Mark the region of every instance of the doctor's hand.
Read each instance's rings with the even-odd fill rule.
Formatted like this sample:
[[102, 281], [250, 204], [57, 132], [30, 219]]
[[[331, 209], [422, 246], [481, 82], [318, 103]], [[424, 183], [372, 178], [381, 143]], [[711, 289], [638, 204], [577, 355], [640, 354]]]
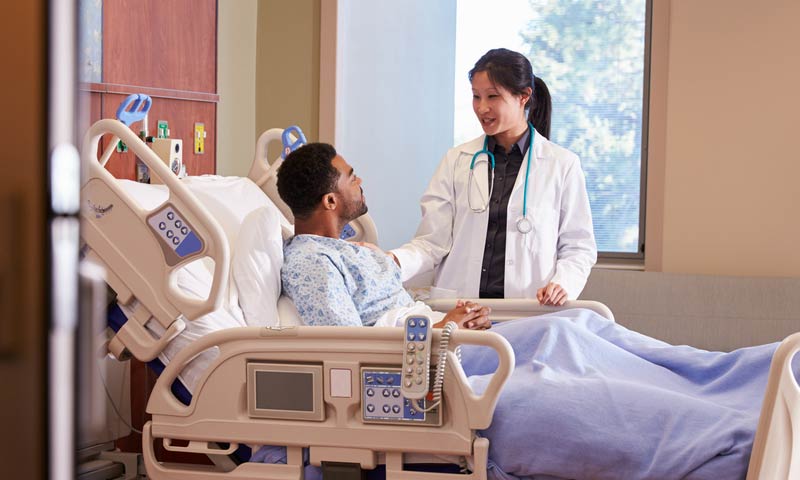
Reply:
[[473, 302], [458, 300], [455, 308], [449, 311], [446, 315], [443, 320], [434, 325], [433, 328], [441, 328], [449, 321], [453, 321], [461, 328], [479, 330], [485, 330], [491, 328], [491, 322], [488, 317], [489, 313], [491, 312], [491, 308]]
[[541, 305], [560, 306], [564, 305], [567, 299], [567, 292], [558, 284], [550, 281], [546, 286], [537, 290], [537, 299]]
[[369, 242], [355, 241], [351, 241], [349, 242], [359, 246], [368, 248], [388, 256], [391, 257], [394, 262], [400, 267], [399, 261], [393, 253], [384, 251], [381, 248], [374, 244]]

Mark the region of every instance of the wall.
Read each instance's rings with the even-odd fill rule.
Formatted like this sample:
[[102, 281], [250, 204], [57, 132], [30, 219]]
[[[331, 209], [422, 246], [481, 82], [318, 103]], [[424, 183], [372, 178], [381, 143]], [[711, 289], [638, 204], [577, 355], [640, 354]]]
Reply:
[[663, 177], [659, 179], [663, 193], [663, 219], [651, 215], [647, 222], [661, 222], [663, 246], [661, 252], [649, 249], [647, 255], [658, 255], [663, 272], [727, 275], [800, 277], [800, 256], [795, 253], [800, 231], [796, 210], [800, 202], [800, 159], [795, 140], [796, 111], [800, 111], [800, 55], [797, 48], [800, 38], [795, 24], [800, 15], [800, 2], [793, 0], [773, 0], [757, 3], [740, 0], [670, 0], [668, 48], [653, 52], [654, 56], [666, 54], [668, 59], [666, 92]]
[[[256, 65], [256, 137], [269, 128], [299, 125], [310, 142], [318, 140], [319, 112], [319, 65], [320, 0], [300, 0], [289, 2], [277, 0], [260, 0], [258, 4], [258, 12]], [[274, 158], [278, 153], [271, 150], [270, 158]]]
[[423, 0], [399, 2], [375, 2], [368, 0], [340, 0], [337, 30], [336, 147], [365, 181], [365, 193], [371, 216], [377, 224], [381, 247], [389, 249], [398, 246], [412, 238], [420, 219], [418, 201], [443, 154], [452, 146], [453, 128], [453, 94], [456, 0], [431, 2]]
[[219, 0], [218, 5], [218, 49], [217, 80], [219, 99], [217, 114], [217, 173], [226, 176], [246, 176], [249, 171], [254, 153], [256, 134], [256, 53], [258, 0]]

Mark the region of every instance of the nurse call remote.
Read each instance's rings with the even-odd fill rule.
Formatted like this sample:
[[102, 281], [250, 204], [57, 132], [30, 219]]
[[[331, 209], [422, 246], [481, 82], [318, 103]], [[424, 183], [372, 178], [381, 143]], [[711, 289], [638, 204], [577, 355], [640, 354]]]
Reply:
[[429, 379], [431, 332], [431, 321], [427, 316], [408, 316], [405, 321], [403, 346], [404, 354], [401, 388], [401, 392], [406, 399], [422, 399], [427, 395], [429, 388]]

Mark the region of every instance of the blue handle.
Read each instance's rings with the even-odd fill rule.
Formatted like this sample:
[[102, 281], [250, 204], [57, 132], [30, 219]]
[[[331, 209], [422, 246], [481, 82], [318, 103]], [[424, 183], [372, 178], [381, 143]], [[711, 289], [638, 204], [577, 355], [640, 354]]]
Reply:
[[117, 110], [116, 115], [117, 119], [129, 127], [132, 124], [137, 121], [143, 120], [147, 115], [152, 104], [151, 98], [145, 94], [131, 94], [122, 102]]
[[[282, 159], [285, 159], [287, 155], [301, 146], [307, 143], [307, 141], [301, 129], [297, 126], [290, 126], [284, 130], [281, 137], [283, 146], [283, 150], [281, 155]], [[294, 134], [297, 140], [292, 143], [291, 141], [290, 134]]]

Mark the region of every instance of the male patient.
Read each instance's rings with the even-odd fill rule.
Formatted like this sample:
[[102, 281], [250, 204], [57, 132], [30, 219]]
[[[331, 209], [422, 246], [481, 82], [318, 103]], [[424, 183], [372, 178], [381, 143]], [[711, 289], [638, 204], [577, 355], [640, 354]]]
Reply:
[[433, 311], [423, 303], [414, 301], [403, 288], [399, 268], [389, 256], [379, 250], [338, 239], [347, 223], [368, 212], [360, 180], [352, 168], [329, 144], [310, 143], [289, 154], [278, 172], [277, 186], [280, 196], [291, 209], [295, 219], [295, 236], [284, 246], [284, 261], [281, 274], [284, 293], [292, 299], [305, 325], [370, 326], [400, 326], [408, 314], [426, 314], [436, 321], [434, 327], [441, 327], [448, 321], [453, 321], [461, 328], [486, 329], [492, 326], [488, 318], [489, 308], [470, 302], [461, 302], [445, 315]]

